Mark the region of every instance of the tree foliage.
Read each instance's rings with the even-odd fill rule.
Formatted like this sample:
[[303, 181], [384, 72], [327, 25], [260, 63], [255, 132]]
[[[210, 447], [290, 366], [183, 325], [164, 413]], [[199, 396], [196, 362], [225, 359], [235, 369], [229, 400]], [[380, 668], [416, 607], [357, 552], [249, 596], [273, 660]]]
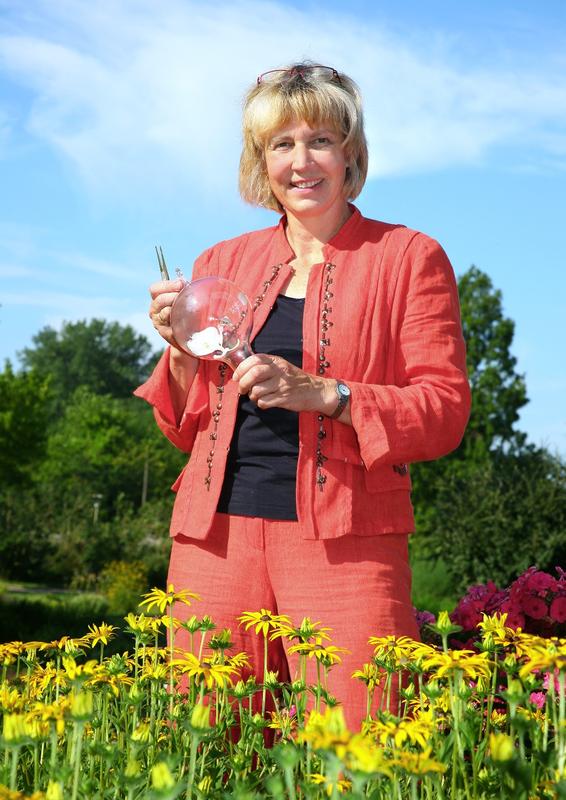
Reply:
[[444, 558], [456, 589], [463, 592], [470, 584], [492, 581], [504, 587], [535, 562], [539, 569], [551, 571], [554, 566], [566, 564], [566, 464], [543, 449], [530, 447], [519, 453], [508, 454], [498, 451], [484, 464], [471, 464], [468, 469], [453, 469], [439, 487], [435, 501], [437, 514], [443, 526], [428, 544], [434, 548], [434, 555]]
[[564, 465], [560, 458], [527, 443], [525, 434], [515, 429], [520, 409], [528, 402], [524, 377], [516, 371], [516, 360], [511, 351], [515, 323], [504, 315], [501, 292], [495, 289], [489, 277], [473, 265], [458, 281], [464, 335], [466, 340], [468, 373], [472, 391], [472, 412], [462, 443], [455, 452], [437, 461], [412, 466], [417, 532], [413, 545], [422, 557], [443, 558], [457, 588], [462, 589], [469, 583], [490, 579], [508, 582], [533, 562], [549, 569], [560, 555], [560, 542], [565, 540], [564, 514], [559, 510], [564, 498]]
[[[45, 580], [60, 583], [90, 581], [110, 560], [134, 559], [144, 563], [153, 583], [164, 580], [168, 547], [168, 526], [173, 498], [168, 489], [186, 459], [158, 431], [149, 408], [130, 394], [145, 379], [155, 358], [148, 341], [129, 327], [100, 320], [66, 323], [59, 332], [45, 327], [22, 354], [22, 369], [16, 373], [8, 363], [0, 377], [0, 562], [4, 577]], [[543, 569], [565, 561], [565, 466], [559, 458], [527, 444], [525, 435], [515, 428], [520, 410], [527, 401], [526, 385], [512, 353], [514, 322], [504, 315], [501, 293], [482, 270], [472, 266], [458, 281], [473, 403], [470, 421], [461, 446], [447, 458], [412, 466], [417, 533], [413, 543], [421, 556], [443, 559], [459, 589], [472, 582], [494, 579], [505, 583], [534, 561]]]
[[130, 394], [145, 377], [154, 358], [148, 341], [127, 326], [96, 320], [64, 325], [60, 332], [45, 327], [34, 339], [35, 346], [23, 352], [23, 369], [16, 373], [9, 364], [0, 376], [0, 553], [1, 574], [5, 577], [67, 584], [100, 571], [108, 560], [147, 556], [147, 571], [157, 580], [164, 569], [172, 496], [168, 490], [187, 458], [168, 443], [156, 427], [150, 408]]
[[23, 350], [19, 355], [25, 371], [33, 370], [41, 378], [50, 378], [56, 413], [60, 413], [78, 387], [85, 387], [95, 394], [107, 394], [117, 398], [130, 397], [133, 390], [147, 377], [152, 358], [151, 346], [145, 337], [136, 333], [132, 327], [100, 319], [93, 319], [89, 321], [65, 322], [60, 331], [47, 326], [33, 337], [34, 346]]
[[7, 361], [3, 372], [0, 373], [0, 486], [20, 486], [29, 478], [30, 472], [41, 458], [45, 449], [48, 418], [49, 378], [40, 376], [37, 372], [15, 373], [9, 361]]
[[491, 451], [510, 445], [523, 445], [526, 436], [513, 428], [519, 417], [519, 411], [528, 401], [524, 376], [516, 372], [516, 360], [511, 351], [515, 327], [514, 322], [503, 314], [501, 291], [495, 289], [488, 275], [473, 265], [458, 281], [463, 331], [467, 349], [467, 365], [473, 400], [472, 410], [466, 433], [465, 444], [459, 455], [470, 455], [481, 441], [481, 451]]

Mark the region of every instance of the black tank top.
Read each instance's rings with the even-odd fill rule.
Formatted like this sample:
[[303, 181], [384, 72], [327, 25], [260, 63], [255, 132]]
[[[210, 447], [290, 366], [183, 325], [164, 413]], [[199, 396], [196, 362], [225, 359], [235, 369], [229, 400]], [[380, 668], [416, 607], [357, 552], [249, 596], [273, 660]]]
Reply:
[[[285, 520], [296, 520], [296, 477], [298, 454], [298, 413], [278, 408], [262, 410], [245, 395], [240, 398], [235, 428], [228, 457], [225, 476], [217, 511], [236, 515]], [[279, 295], [263, 327], [254, 340], [253, 347], [255, 352], [281, 356], [296, 366], [302, 367], [302, 327], [305, 298], [291, 298]]]

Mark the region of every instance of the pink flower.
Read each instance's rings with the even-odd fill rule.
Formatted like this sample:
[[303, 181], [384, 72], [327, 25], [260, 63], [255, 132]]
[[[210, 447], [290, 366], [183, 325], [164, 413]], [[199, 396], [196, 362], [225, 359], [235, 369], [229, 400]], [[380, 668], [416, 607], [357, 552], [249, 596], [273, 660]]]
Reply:
[[539, 709], [543, 709], [545, 705], [546, 701], [546, 696], [544, 692], [532, 692], [530, 695], [530, 702], [535, 705]]
[[462, 601], [458, 608], [456, 610], [451, 616], [452, 621], [462, 626], [463, 630], [473, 630], [482, 619], [481, 613], [475, 608], [473, 602]]
[[552, 619], [558, 623], [562, 623], [566, 622], [566, 596], [556, 596], [550, 606], [550, 610], [549, 612]]
[[[544, 677], [543, 684], [543, 689], [549, 690], [552, 677], [550, 672], [546, 672]], [[559, 677], [559, 670], [555, 668], [554, 673], [554, 687], [556, 692], [560, 692]]]
[[519, 628], [524, 629], [525, 627], [525, 616], [515, 607], [513, 607], [508, 610], [504, 608], [502, 610], [507, 612], [508, 615], [506, 621], [506, 625], [510, 627], [515, 629]]
[[544, 594], [549, 591], [554, 592], [557, 588], [557, 580], [547, 573], [541, 571], [537, 571], [529, 574], [526, 584], [529, 591]]
[[424, 625], [433, 624], [437, 621], [436, 620], [435, 615], [430, 612], [425, 610], [421, 611], [415, 608], [413, 608], [416, 618], [417, 625], [420, 630]]
[[534, 595], [525, 595], [522, 599], [522, 608], [525, 613], [533, 619], [542, 619], [548, 614], [548, 606], [541, 598]]

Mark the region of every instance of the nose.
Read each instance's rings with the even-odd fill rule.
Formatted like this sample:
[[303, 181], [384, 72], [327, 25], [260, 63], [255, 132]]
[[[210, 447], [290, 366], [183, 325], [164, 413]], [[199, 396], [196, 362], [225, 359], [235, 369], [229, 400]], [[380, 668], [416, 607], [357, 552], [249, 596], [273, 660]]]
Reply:
[[306, 167], [311, 160], [309, 149], [306, 144], [302, 143], [296, 143], [293, 149], [293, 167], [299, 170]]

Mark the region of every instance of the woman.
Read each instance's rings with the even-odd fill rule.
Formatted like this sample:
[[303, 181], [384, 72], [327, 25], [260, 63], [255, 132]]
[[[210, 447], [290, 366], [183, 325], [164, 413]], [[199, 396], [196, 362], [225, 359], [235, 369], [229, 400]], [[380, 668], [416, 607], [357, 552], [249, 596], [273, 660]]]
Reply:
[[[438, 244], [421, 233], [364, 218], [350, 202], [361, 192], [368, 168], [360, 95], [352, 80], [330, 67], [301, 63], [262, 74], [244, 100], [240, 191], [245, 200], [283, 213], [278, 225], [214, 245], [195, 261], [193, 279], [216, 274], [234, 281], [253, 301], [254, 319], [252, 338], [254, 352], [232, 375], [226, 366], [196, 360], [177, 348], [170, 326], [171, 307], [182, 282], [164, 281], [151, 286], [150, 318], [169, 345], [149, 381], [136, 392], [154, 406], [157, 423], [169, 439], [192, 456], [173, 488], [178, 491], [171, 524], [173, 543], [168, 582], [198, 592], [205, 601], [200, 607], [221, 627], [230, 627], [236, 648], [246, 650], [258, 666], [262, 660], [262, 641], [235, 624], [239, 613], [264, 609], [288, 615], [298, 625], [305, 615], [332, 628], [332, 642], [351, 651], [330, 673], [329, 690], [343, 703], [347, 721], [356, 727], [365, 713], [365, 687], [350, 674], [370, 658], [369, 635], [418, 635], [411, 604], [407, 536], [414, 528], [407, 463], [437, 458], [459, 445], [468, 418], [470, 400], [456, 286], [450, 262]], [[282, 680], [295, 674], [296, 662], [278, 639], [271, 647], [271, 666]], [[182, 630], [175, 644], [185, 647]]]

